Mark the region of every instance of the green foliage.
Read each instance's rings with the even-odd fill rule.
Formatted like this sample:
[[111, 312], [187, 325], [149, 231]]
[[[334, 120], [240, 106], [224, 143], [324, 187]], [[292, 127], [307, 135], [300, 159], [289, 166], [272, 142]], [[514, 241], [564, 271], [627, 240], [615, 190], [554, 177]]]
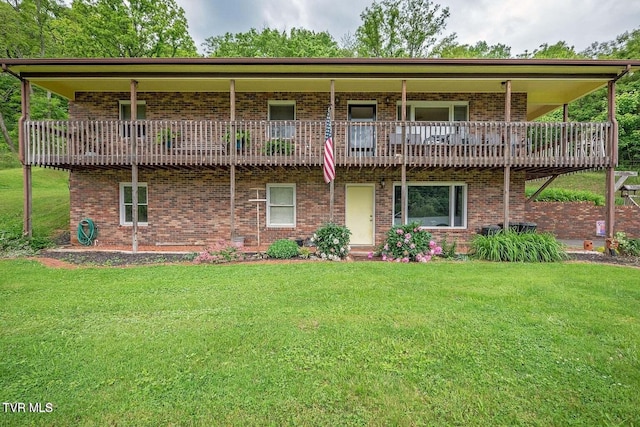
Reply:
[[621, 255], [632, 256], [640, 256], [640, 238], [628, 238], [624, 232], [617, 232], [614, 237], [618, 244], [618, 250]]
[[351, 232], [346, 226], [342, 226], [332, 223], [326, 223], [315, 232], [311, 240], [317, 248], [316, 253], [321, 259], [326, 259], [338, 261], [345, 258], [348, 254], [350, 249], [349, 245]]
[[299, 249], [297, 243], [294, 241], [286, 239], [280, 239], [272, 243], [268, 248], [266, 253], [269, 257], [273, 258], [282, 259], [288, 259], [296, 257], [299, 253]]
[[[438, 36], [444, 31], [450, 10], [428, 0], [383, 0], [379, 2], [375, 1], [360, 14], [362, 24], [356, 31], [358, 55], [362, 57], [426, 57], [431, 56], [432, 52], [439, 50], [438, 43]], [[452, 42], [456, 35], [440, 40], [440, 44]]]
[[554, 236], [550, 234], [526, 233], [520, 233], [502, 230], [498, 232], [487, 236], [479, 235], [474, 236], [469, 253], [473, 257], [482, 260], [508, 262], [555, 262], [567, 259], [568, 257], [561, 243], [557, 242]]
[[428, 231], [420, 228], [420, 224], [415, 223], [399, 226], [395, 226], [388, 231], [384, 242], [380, 250], [381, 255], [383, 260], [408, 262], [412, 261], [423, 262], [430, 261], [432, 256], [442, 254], [442, 248], [438, 247], [435, 242], [431, 240], [432, 236]]
[[119, 0], [74, 0], [67, 14], [56, 22], [56, 29], [63, 41], [63, 56], [80, 57], [181, 57], [198, 56], [195, 44], [188, 32], [188, 26], [184, 10], [173, 0], [133, 0], [126, 2]]
[[8, 257], [32, 255], [45, 248], [53, 246], [53, 243], [50, 238], [40, 235], [35, 235], [30, 238], [22, 235], [22, 223], [21, 219], [18, 215], [4, 214], [0, 214], [0, 257]]
[[441, 249], [442, 253], [441, 256], [446, 259], [451, 259], [456, 258], [457, 254], [456, 252], [457, 248], [457, 241], [454, 239], [450, 244], [448, 241], [447, 236], [445, 236], [440, 244]]
[[[554, 202], [592, 202], [597, 206], [604, 206], [605, 202], [605, 197], [588, 191], [556, 188], [547, 188], [538, 195], [535, 201]], [[536, 191], [532, 188], [527, 188], [525, 191], [527, 197], [530, 197]]]
[[348, 56], [346, 51], [340, 48], [337, 43], [328, 32], [317, 33], [309, 30], [293, 28], [289, 32], [266, 28], [259, 32], [253, 28], [246, 33], [227, 34], [220, 36], [210, 37], [206, 39], [204, 44], [206, 55], [210, 57], [339, 57]]
[[241, 260], [242, 256], [237, 247], [225, 241], [220, 241], [215, 244], [208, 247], [204, 250], [197, 254], [193, 260], [193, 262], [197, 264], [208, 263], [223, 263]]
[[473, 45], [465, 44], [461, 45], [457, 44], [452, 39], [452, 43], [441, 45], [436, 55], [443, 58], [488, 58], [497, 59], [501, 58], [506, 59], [511, 57], [511, 48], [505, 44], [488, 45], [486, 41], [480, 41]]
[[265, 145], [263, 149], [263, 153], [267, 155], [292, 155], [294, 148], [294, 143], [289, 140], [273, 139], [268, 141]]

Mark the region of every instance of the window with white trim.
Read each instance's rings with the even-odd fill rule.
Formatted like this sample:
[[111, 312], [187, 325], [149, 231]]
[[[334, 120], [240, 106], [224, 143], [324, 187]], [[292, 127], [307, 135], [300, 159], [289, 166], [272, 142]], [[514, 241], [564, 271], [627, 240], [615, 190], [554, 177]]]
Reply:
[[296, 106], [295, 101], [277, 101], [269, 101], [268, 108], [268, 119], [270, 122], [270, 139], [292, 139], [295, 135], [295, 124], [291, 122], [296, 120]]
[[[133, 187], [131, 183], [120, 183], [120, 225], [132, 225], [133, 202], [132, 195], [132, 191]], [[147, 225], [148, 221], [148, 198], [147, 183], [138, 183], [138, 225]]]
[[[467, 185], [463, 183], [407, 183], [408, 192], [407, 203], [407, 223], [416, 222], [426, 228], [466, 228], [467, 220]], [[401, 184], [394, 184], [394, 225], [401, 225]]]
[[272, 228], [285, 227], [295, 227], [296, 223], [296, 189], [295, 184], [267, 184], [267, 226]]
[[[411, 121], [468, 121], [468, 102], [464, 101], [411, 101], [406, 104], [407, 120]], [[397, 119], [399, 122], [402, 118], [402, 108], [399, 104], [397, 107]]]
[[[119, 119], [125, 121], [131, 120], [131, 101], [124, 101], [119, 101]], [[137, 107], [136, 120], [146, 120], [146, 101], [140, 99], [137, 103]], [[130, 137], [131, 133], [130, 125], [123, 123], [121, 131], [122, 137], [126, 138]], [[146, 136], [146, 130], [144, 124], [137, 125], [138, 129], [138, 137]]]

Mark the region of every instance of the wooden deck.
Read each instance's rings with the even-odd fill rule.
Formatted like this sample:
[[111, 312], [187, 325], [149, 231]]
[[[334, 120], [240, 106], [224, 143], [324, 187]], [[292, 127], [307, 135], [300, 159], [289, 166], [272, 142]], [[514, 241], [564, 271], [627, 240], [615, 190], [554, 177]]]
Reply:
[[[26, 149], [25, 158], [26, 164], [64, 168], [103, 167], [128, 167], [135, 161], [139, 166], [160, 167], [229, 166], [322, 166], [325, 128], [325, 121], [293, 121], [289, 122], [259, 121], [161, 121], [143, 120], [135, 121], [25, 121]], [[613, 125], [609, 123], [461, 122], [359, 122], [333, 121], [332, 125], [336, 164], [340, 167], [384, 167], [405, 165], [413, 167], [454, 168], [497, 168], [507, 166], [529, 170], [576, 170], [606, 167], [615, 161], [612, 157]], [[173, 137], [167, 142], [158, 135], [167, 134], [168, 129]]]

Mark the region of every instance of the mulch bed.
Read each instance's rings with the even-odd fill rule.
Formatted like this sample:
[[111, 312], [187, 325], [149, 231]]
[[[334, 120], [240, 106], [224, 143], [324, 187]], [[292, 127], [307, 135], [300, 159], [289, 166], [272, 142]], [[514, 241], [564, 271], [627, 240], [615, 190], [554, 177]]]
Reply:
[[[95, 266], [119, 266], [177, 263], [192, 263], [194, 254], [156, 253], [140, 253], [97, 251], [76, 252], [54, 251], [44, 251], [36, 258], [44, 264], [52, 267]], [[640, 268], [640, 257], [614, 256], [606, 256], [597, 252], [575, 252], [569, 254], [572, 261], [630, 266]], [[243, 261], [261, 261], [265, 258], [259, 254], [250, 256]], [[267, 260], [271, 262], [283, 262], [276, 260]]]

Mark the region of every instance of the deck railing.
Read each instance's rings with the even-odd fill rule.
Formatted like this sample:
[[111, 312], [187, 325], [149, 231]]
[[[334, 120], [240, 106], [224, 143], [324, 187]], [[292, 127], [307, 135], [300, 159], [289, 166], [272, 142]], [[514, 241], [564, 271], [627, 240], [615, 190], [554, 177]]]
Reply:
[[[26, 160], [28, 164], [60, 167], [83, 166], [126, 166], [135, 161], [138, 165], [160, 166], [237, 165], [318, 166], [322, 164], [325, 129], [325, 121], [165, 121], [143, 120], [135, 121], [98, 120], [94, 121], [26, 121], [24, 126], [27, 141]], [[609, 165], [612, 123], [473, 122], [361, 122], [333, 121], [332, 125], [336, 164], [340, 166], [390, 166], [403, 164], [430, 167], [498, 167], [508, 165], [519, 167], [599, 167]]]

